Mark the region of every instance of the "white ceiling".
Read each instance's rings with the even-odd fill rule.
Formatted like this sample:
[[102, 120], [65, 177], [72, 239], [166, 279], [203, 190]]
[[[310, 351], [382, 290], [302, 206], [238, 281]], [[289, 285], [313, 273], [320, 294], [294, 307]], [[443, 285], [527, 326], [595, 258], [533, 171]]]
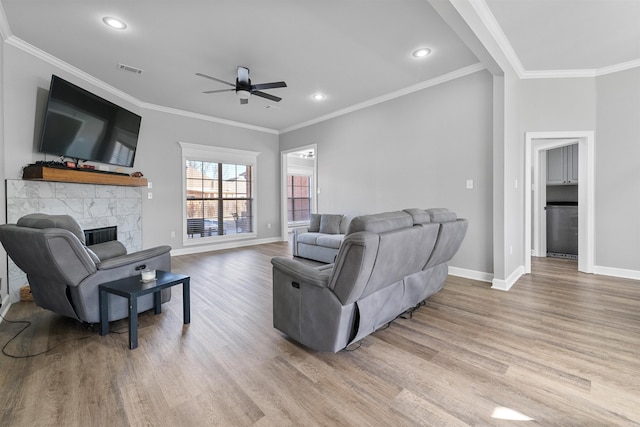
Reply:
[[[478, 60], [429, 4], [448, 0], [269, 0], [110, 0], [0, 0], [9, 27], [3, 31], [13, 45], [22, 47], [31, 45], [146, 104], [200, 114], [280, 131], [413, 87], [476, 64]], [[640, 59], [640, 0], [470, 0], [495, 18], [525, 71], [601, 69]], [[252, 83], [259, 83], [284, 80], [289, 87], [265, 91], [284, 98], [279, 104], [253, 96], [247, 105], [240, 105], [235, 93], [203, 94], [204, 90], [227, 89], [226, 85], [195, 76], [198, 71], [233, 83], [238, 64], [250, 68]], [[129, 29], [119, 32], [102, 24], [103, 16], [115, 16], [126, 21]], [[425, 46], [434, 51], [428, 58], [416, 59], [410, 55], [413, 50]], [[117, 70], [119, 62], [144, 70], [141, 76]], [[313, 101], [310, 96], [319, 90], [328, 96], [323, 102]]]

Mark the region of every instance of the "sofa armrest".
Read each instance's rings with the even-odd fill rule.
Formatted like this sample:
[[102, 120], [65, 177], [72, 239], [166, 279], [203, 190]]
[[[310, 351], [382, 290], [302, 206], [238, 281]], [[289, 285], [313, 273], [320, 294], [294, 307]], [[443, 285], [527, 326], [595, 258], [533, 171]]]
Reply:
[[290, 276], [293, 280], [305, 283], [319, 287], [327, 287], [332, 269], [328, 269], [323, 266], [319, 268], [312, 267], [293, 259], [285, 257], [275, 257], [270, 260], [274, 268], [279, 270]]
[[87, 246], [87, 248], [94, 252], [101, 262], [116, 257], [126, 255], [127, 251], [124, 245], [120, 241], [115, 240]]
[[120, 267], [125, 265], [129, 265], [138, 263], [141, 264], [135, 268], [141, 270], [145, 268], [144, 265], [145, 261], [153, 257], [159, 256], [169, 252], [172, 248], [167, 245], [163, 245], [132, 253], [108, 259], [102, 262], [97, 266], [98, 270], [106, 270]]
[[293, 231], [293, 237], [292, 241], [293, 245], [293, 256], [298, 256], [298, 236], [303, 233], [307, 233], [308, 232], [308, 228], [294, 228]]

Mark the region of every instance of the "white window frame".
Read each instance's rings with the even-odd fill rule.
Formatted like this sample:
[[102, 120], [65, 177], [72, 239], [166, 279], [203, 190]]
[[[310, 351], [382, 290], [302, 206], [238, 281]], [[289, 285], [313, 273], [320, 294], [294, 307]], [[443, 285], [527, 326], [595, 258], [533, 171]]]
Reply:
[[[177, 142], [181, 146], [182, 154], [182, 233], [183, 246], [204, 244], [215, 242], [252, 239], [257, 237], [258, 197], [257, 168], [257, 158], [262, 153], [253, 151], [235, 149], [182, 142]], [[197, 239], [188, 239], [187, 235], [186, 214], [187, 209], [186, 202], [186, 164], [187, 160], [196, 161], [205, 161], [215, 163], [240, 164], [247, 165], [252, 167], [252, 181], [251, 186], [253, 194], [252, 195], [252, 232], [239, 234], [227, 235], [218, 235], [208, 236]]]

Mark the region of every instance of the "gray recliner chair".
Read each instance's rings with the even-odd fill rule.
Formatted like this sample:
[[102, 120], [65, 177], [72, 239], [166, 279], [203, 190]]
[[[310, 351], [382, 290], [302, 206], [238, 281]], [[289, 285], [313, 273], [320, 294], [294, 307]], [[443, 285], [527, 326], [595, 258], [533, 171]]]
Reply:
[[[67, 215], [30, 214], [19, 219], [16, 224], [0, 225], [0, 241], [11, 258], [20, 269], [26, 273], [34, 301], [39, 306], [57, 313], [83, 322], [96, 323], [100, 322], [98, 286], [103, 283], [123, 278], [139, 275], [144, 268], [171, 271], [170, 246], [161, 246], [128, 254], [123, 244], [115, 240], [86, 247], [84, 232], [75, 219]], [[109, 294], [109, 321], [117, 320], [128, 317], [127, 299]], [[153, 295], [147, 295], [138, 299], [138, 311], [142, 312], [153, 308]], [[170, 289], [164, 289], [160, 300], [164, 303], [170, 299]]]
[[353, 219], [333, 264], [314, 268], [297, 260], [286, 257], [276, 257], [271, 260], [273, 267], [273, 326], [300, 343], [315, 350], [336, 352], [374, 332], [408, 310], [416, 307], [443, 287], [448, 273], [448, 262], [459, 249], [468, 228], [468, 222], [446, 209], [409, 209], [401, 211], [361, 216]]

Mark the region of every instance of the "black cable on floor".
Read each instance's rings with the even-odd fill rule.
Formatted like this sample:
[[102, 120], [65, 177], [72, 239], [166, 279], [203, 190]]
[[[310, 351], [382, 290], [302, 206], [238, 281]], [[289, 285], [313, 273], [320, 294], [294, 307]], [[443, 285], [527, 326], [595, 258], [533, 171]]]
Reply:
[[[79, 341], [95, 336], [94, 324], [89, 325], [94, 334], [88, 335], [81, 337], [69, 339], [61, 342], [43, 351], [36, 353], [25, 355], [14, 355], [7, 353], [6, 349], [9, 344], [13, 341], [23, 332], [32, 325], [31, 321], [24, 320], [20, 320], [14, 321], [6, 319], [4, 316], [0, 315], [0, 318], [9, 323], [14, 324], [24, 324], [26, 325], [4, 344], [1, 351], [5, 356], [16, 359], [20, 359], [33, 357], [45, 354], [66, 343], [74, 341]], [[110, 331], [110, 333], [114, 333], [119, 334], [128, 333], [128, 331]]]

